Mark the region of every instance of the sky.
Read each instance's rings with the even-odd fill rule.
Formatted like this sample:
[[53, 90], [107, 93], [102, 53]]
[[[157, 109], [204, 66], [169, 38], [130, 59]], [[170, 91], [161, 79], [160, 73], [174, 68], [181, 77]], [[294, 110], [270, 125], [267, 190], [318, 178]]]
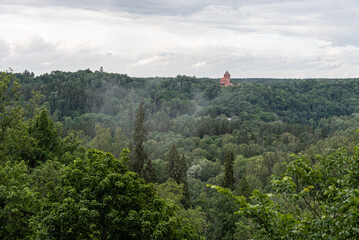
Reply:
[[133, 77], [173, 77], [179, 75], [216, 78], [221, 78], [227, 69], [233, 78], [350, 78], [359, 77], [359, 0], [300, 0], [296, 1], [272, 0], [116, 0], [0, 0], [0, 72], [11, 68], [15, 72], [23, 72], [25, 69], [38, 75], [55, 70], [68, 71], [75, 71], [88, 68], [95, 71], [103, 67], [104, 71], [126, 74]]

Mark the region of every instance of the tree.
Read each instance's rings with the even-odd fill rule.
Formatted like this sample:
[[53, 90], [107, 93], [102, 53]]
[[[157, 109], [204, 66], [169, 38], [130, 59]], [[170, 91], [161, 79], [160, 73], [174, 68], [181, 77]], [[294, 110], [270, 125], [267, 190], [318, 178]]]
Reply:
[[184, 197], [181, 201], [181, 202], [187, 209], [189, 206], [189, 194], [187, 178], [187, 169], [188, 171], [187, 161], [184, 156], [185, 155], [179, 155], [175, 144], [172, 144], [172, 146], [168, 153], [166, 155], [165, 159], [167, 163], [167, 173], [169, 178], [171, 178], [176, 181], [177, 184], [181, 184], [183, 185]]
[[232, 191], [234, 188], [235, 181], [233, 168], [234, 162], [234, 153], [231, 151], [227, 151], [225, 161], [225, 175], [223, 181], [222, 186], [226, 188], [230, 188]]
[[183, 184], [177, 184], [174, 179], [169, 178], [166, 182], [160, 184], [156, 184], [155, 187], [158, 195], [162, 197], [171, 203], [174, 203], [179, 206], [178, 215], [186, 221], [187, 221], [191, 224], [196, 228], [197, 232], [202, 233], [205, 227], [205, 213], [201, 211], [201, 207], [197, 206], [196, 208], [190, 208], [186, 209], [182, 202], [186, 199], [184, 188]]
[[180, 156], [178, 152], [175, 144], [172, 144], [172, 146], [168, 153], [166, 154], [165, 159], [167, 162], [167, 171], [168, 177], [173, 179], [179, 184], [181, 183], [182, 177], [182, 172], [180, 162]]
[[29, 175], [30, 180], [28, 182], [39, 194], [44, 200], [48, 194], [49, 194], [57, 187], [61, 186], [61, 177], [65, 168], [65, 166], [58, 161], [54, 160], [49, 160], [37, 166], [36, 168], [32, 169], [31, 173]]
[[220, 239], [231, 240], [235, 239], [235, 235], [237, 230], [236, 224], [240, 219], [240, 215], [233, 214], [236, 210], [236, 205], [231, 200], [220, 194], [216, 193], [207, 200], [208, 204], [207, 214], [207, 222], [208, 222], [207, 226], [206, 239], [212, 239], [210, 240]]
[[130, 172], [124, 164], [128, 159], [126, 149], [118, 160], [112, 154], [101, 152], [97, 150], [89, 150], [85, 158], [76, 160], [65, 169], [61, 179], [62, 185], [49, 196], [42, 211], [37, 218], [38, 238], [43, 239], [167, 239], [198, 239], [198, 236], [192, 226], [181, 221], [176, 215], [175, 209], [156, 195], [152, 185], [147, 185], [136, 173]]
[[187, 161], [182, 153], [179, 160], [180, 160], [179, 164], [180, 168], [180, 180], [183, 185], [184, 195], [184, 197], [182, 201], [182, 203], [187, 209], [189, 206], [190, 197], [189, 195], [189, 191], [187, 178], [187, 174], [188, 168]]
[[115, 131], [114, 132], [114, 136], [111, 135], [111, 133], [110, 128], [104, 128], [99, 124], [98, 123], [95, 127], [96, 136], [91, 140], [88, 146], [88, 148], [101, 150], [102, 151], [106, 152], [110, 152], [116, 157], [120, 157], [121, 153], [127, 142], [127, 139], [122, 130], [120, 127], [116, 127]]
[[289, 162], [286, 173], [280, 176], [274, 176], [272, 183], [274, 192], [265, 194], [255, 190], [250, 198], [249, 203], [244, 196], [235, 196], [229, 190], [219, 187], [211, 186], [233, 199], [240, 207], [238, 213], [252, 220], [253, 224], [253, 233], [254, 239], [359, 239], [359, 233], [358, 227], [359, 223], [359, 189], [358, 185], [359, 179], [359, 145], [354, 148], [352, 155], [342, 149], [338, 150], [326, 157], [318, 156], [315, 163], [303, 157], [295, 157], [295, 161]]
[[155, 169], [152, 165], [152, 162], [148, 157], [145, 165], [144, 168], [144, 176], [143, 176], [147, 183], [153, 183], [157, 182], [157, 177]]
[[250, 188], [245, 176], [243, 177], [242, 177], [238, 183], [238, 187], [237, 191], [240, 196], [243, 196], [247, 198], [248, 200], [251, 195], [251, 193]]
[[6, 132], [9, 127], [13, 127], [19, 119], [21, 115], [20, 107], [18, 101], [19, 96], [20, 92], [20, 85], [18, 81], [12, 74], [5, 72], [0, 72], [0, 144], [3, 142]]
[[30, 178], [28, 174], [28, 166], [23, 161], [18, 163], [12, 163], [9, 161], [3, 166], [0, 165], [0, 239], [8, 240], [15, 239], [27, 239], [34, 234], [35, 230], [31, 224], [31, 218], [35, 216], [40, 211], [41, 205], [41, 201], [38, 194], [30, 185]]
[[29, 127], [29, 134], [34, 140], [35, 145], [31, 151], [32, 152], [23, 158], [27, 161], [30, 167], [34, 167], [40, 162], [44, 162], [49, 159], [50, 159], [59, 154], [59, 148], [61, 143], [61, 139], [59, 136], [60, 126], [59, 124], [55, 125], [51, 118], [49, 118], [48, 114], [47, 109], [43, 107], [40, 111], [32, 120]]
[[147, 160], [147, 156], [145, 152], [143, 147], [143, 143], [146, 141], [146, 137], [148, 133], [144, 126], [144, 111], [143, 102], [141, 101], [138, 108], [136, 115], [133, 138], [133, 150], [132, 150], [130, 166], [131, 170], [137, 173], [142, 177], [144, 176], [144, 166]]
[[112, 142], [110, 130], [109, 128], [104, 128], [99, 124], [98, 123], [95, 127], [96, 136], [89, 142], [88, 147], [88, 148], [93, 149], [97, 149], [106, 152], [110, 152], [115, 155], [115, 153], [111, 150], [113, 150], [112, 146]]

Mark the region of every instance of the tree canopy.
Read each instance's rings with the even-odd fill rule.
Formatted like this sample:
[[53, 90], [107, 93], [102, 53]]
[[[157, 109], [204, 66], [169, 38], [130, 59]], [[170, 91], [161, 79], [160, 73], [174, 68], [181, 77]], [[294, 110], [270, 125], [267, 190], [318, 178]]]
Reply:
[[[359, 121], [359, 79], [231, 79], [235, 86], [219, 87], [219, 79], [199, 78], [186, 76], [138, 78], [125, 75], [87, 69], [74, 72], [55, 71], [37, 76], [27, 71], [20, 73], [3, 72], [0, 77], [0, 239], [55, 239], [59, 238], [116, 239], [120, 234], [128, 239], [157, 238], [261, 239], [356, 239], [357, 193], [356, 181], [359, 134], [355, 134]], [[205, 186], [208, 185], [229, 187], [231, 191], [219, 188], [227, 197]]]
[[254, 225], [253, 236], [257, 239], [357, 239], [359, 235], [358, 223], [359, 209], [359, 160], [359, 144], [353, 148], [353, 153], [349, 153], [344, 149], [339, 149], [326, 157], [317, 156], [314, 162], [304, 157], [297, 157], [288, 164], [286, 173], [279, 176], [273, 176], [272, 185], [274, 189], [273, 193], [265, 193], [255, 190], [249, 201], [243, 196], [237, 196], [231, 193], [228, 189], [212, 186], [235, 201], [239, 208], [237, 213], [251, 219]]
[[[59, 239], [155, 239], [163, 238], [168, 239], [198, 239], [196, 231], [176, 217], [175, 209], [156, 195], [152, 186], [147, 184], [135, 173], [129, 171], [125, 165], [128, 160], [126, 149], [118, 160], [109, 153], [104, 153], [97, 150], [89, 150], [84, 159], [77, 159], [65, 169], [59, 189], [50, 196], [39, 216], [40, 238]], [[60, 197], [57, 192], [61, 192]]]

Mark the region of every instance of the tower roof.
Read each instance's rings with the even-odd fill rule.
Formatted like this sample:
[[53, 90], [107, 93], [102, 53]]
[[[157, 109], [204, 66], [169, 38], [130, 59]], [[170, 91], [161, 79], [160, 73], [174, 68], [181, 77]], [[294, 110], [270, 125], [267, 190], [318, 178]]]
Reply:
[[225, 76], [230, 76], [229, 72], [227, 70], [224, 75]]

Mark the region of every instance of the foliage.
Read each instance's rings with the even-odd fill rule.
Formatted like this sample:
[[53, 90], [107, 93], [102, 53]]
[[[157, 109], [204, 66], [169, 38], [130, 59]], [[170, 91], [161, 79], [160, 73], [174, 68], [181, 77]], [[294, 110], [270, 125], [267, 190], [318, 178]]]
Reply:
[[168, 153], [166, 155], [165, 159], [167, 162], [167, 171], [168, 177], [174, 179], [178, 184], [182, 182], [183, 178], [182, 180], [183, 175], [181, 173], [181, 167], [183, 167], [179, 164], [181, 163], [180, 156], [178, 152], [175, 144], [172, 144], [172, 146]]
[[174, 179], [177, 183], [178, 184], [183, 184], [184, 192], [184, 196], [185, 196], [182, 202], [188, 208], [189, 200], [188, 186], [187, 179], [187, 172], [188, 168], [187, 166], [187, 162], [184, 156], [179, 154], [178, 152], [175, 144], [172, 144], [172, 146], [168, 153], [166, 155], [165, 159], [167, 163], [167, 174], [168, 178]]
[[234, 156], [233, 152], [229, 151], [226, 153], [225, 166], [225, 174], [224, 178], [223, 183], [222, 182], [223, 187], [232, 189], [233, 191], [235, 182], [234, 175], [233, 167], [234, 161]]
[[[69, 194], [63, 184], [64, 169], [72, 165], [77, 158], [86, 161], [84, 146], [110, 152], [121, 159], [121, 150], [128, 145], [131, 150], [131, 163], [134, 158], [136, 128], [139, 137], [137, 143], [141, 143], [137, 156], [141, 156], [138, 171], [147, 182], [165, 183], [169, 172], [166, 155], [174, 142], [180, 160], [177, 164], [178, 182], [184, 189], [177, 213], [195, 224], [197, 230], [210, 239], [251, 239], [257, 234], [265, 233], [250, 216], [231, 214], [238, 208], [230, 201], [206, 188], [206, 184], [220, 185], [231, 170], [226, 169], [226, 152], [234, 152], [232, 187], [234, 194], [243, 195], [247, 204], [254, 205], [256, 201], [268, 202], [268, 208], [262, 208], [275, 218], [268, 227], [286, 229], [297, 225], [297, 219], [313, 219], [313, 214], [303, 198], [291, 202], [283, 197], [291, 194], [277, 192], [279, 188], [271, 180], [271, 175], [283, 176], [278, 181], [285, 177], [294, 183], [298, 191], [302, 188], [296, 173], [286, 169], [296, 158], [290, 157], [293, 153], [301, 156], [308, 161], [307, 165], [314, 169], [325, 169], [316, 154], [328, 159], [331, 152], [343, 146], [349, 148], [345, 156], [351, 156], [355, 153], [352, 147], [359, 143], [359, 134], [352, 134], [359, 123], [359, 80], [353, 79], [233, 79], [234, 83], [241, 83], [232, 87], [220, 88], [217, 79], [178, 76], [174, 78], [139, 78], [100, 71], [93, 72], [88, 69], [75, 72], [54, 71], [36, 77], [28, 71], [18, 74], [2, 73], [0, 93], [5, 97], [1, 103], [5, 110], [0, 112], [3, 122], [0, 149], [0, 167], [15, 166], [22, 161], [27, 165], [27, 181], [20, 189], [29, 188], [20, 193], [27, 193], [40, 209], [44, 202], [48, 204], [63, 201], [62, 197]], [[34, 227], [43, 234], [45, 230], [30, 219], [42, 219], [30, 213], [28, 218], [19, 218], [25, 229], [17, 231], [32, 235]], [[280, 208], [279, 216], [285, 216], [289, 212], [294, 217], [286, 220], [275, 219]], [[315, 210], [310, 188], [309, 195], [304, 197]], [[296, 233], [289, 233], [283, 238], [302, 238]], [[255, 198], [248, 198], [251, 191], [259, 189]], [[77, 200], [71, 203], [75, 214], [78, 209]], [[205, 214], [205, 229], [201, 228], [203, 219], [201, 214]], [[163, 196], [168, 199], [172, 195], [169, 190]], [[317, 192], [317, 183], [312, 182], [307, 186], [313, 186]], [[312, 178], [319, 182], [325, 180]], [[296, 230], [304, 234], [303, 229]]]
[[144, 178], [149, 182], [153, 182], [156, 180], [155, 171], [152, 165], [151, 159], [148, 158], [143, 146], [143, 145], [146, 140], [146, 136], [148, 132], [144, 126], [144, 109], [143, 102], [141, 101], [138, 108], [136, 115], [136, 119], [134, 128], [133, 141], [133, 150], [131, 156], [130, 166], [132, 171], [137, 172], [140, 176]]
[[38, 114], [34, 118], [31, 122], [29, 128], [29, 134], [33, 141], [34, 146], [30, 154], [23, 157], [27, 160], [30, 167], [34, 167], [40, 162], [45, 162], [46, 160], [54, 158], [54, 155], [59, 155], [59, 150], [61, 139], [59, 136], [59, 131], [60, 127], [59, 125], [55, 126], [53, 122], [48, 116], [46, 108], [42, 108]]
[[249, 185], [246, 179], [246, 177], [242, 177], [238, 184], [238, 186], [237, 191], [238, 195], [246, 197], [248, 199], [251, 195], [251, 193]]
[[39, 237], [43, 239], [141, 239], [156, 239], [160, 238], [173, 239], [197, 239], [195, 231], [178, 219], [173, 208], [156, 196], [152, 186], [147, 184], [134, 173], [129, 171], [124, 164], [128, 159], [126, 149], [119, 160], [112, 155], [95, 150], [89, 150], [85, 159], [77, 159], [65, 169], [61, 185], [62, 193], [59, 197], [57, 191], [49, 197], [37, 221], [40, 221]]
[[49, 160], [39, 165], [30, 172], [28, 182], [40, 195], [44, 199], [50, 194], [57, 188], [61, 186], [61, 177], [66, 166], [55, 160]]
[[186, 197], [185, 195], [184, 184], [177, 184], [173, 179], [169, 178], [165, 183], [159, 184], [155, 186], [158, 195], [162, 197], [168, 201], [172, 204], [176, 204], [179, 208], [178, 215], [182, 218], [187, 222], [194, 226], [198, 233], [203, 233], [206, 225], [205, 218], [205, 214], [202, 210], [201, 207], [191, 208], [186, 209], [183, 203]]
[[0, 239], [29, 239], [34, 232], [34, 230], [30, 223], [31, 218], [37, 214], [40, 209], [41, 200], [38, 197], [38, 193], [29, 185], [30, 179], [28, 172], [28, 166], [23, 162], [15, 163], [7, 162], [4, 166], [0, 166]]
[[210, 220], [207, 226], [206, 238], [215, 240], [216, 239], [222, 239], [231, 240], [235, 238], [237, 231], [237, 227], [236, 223], [241, 219], [238, 215], [233, 214], [236, 210], [236, 206], [232, 201], [221, 195], [217, 193], [213, 195], [210, 202], [208, 203], [209, 207], [208, 212], [208, 217]]
[[20, 107], [17, 100], [18, 100], [20, 92], [20, 85], [18, 80], [10, 73], [4, 72], [0, 72], [0, 143], [2, 143], [4, 139], [7, 129], [14, 126], [20, 118], [21, 114]]
[[110, 152], [116, 157], [120, 157], [122, 151], [125, 147], [127, 142], [127, 138], [120, 127], [116, 127], [116, 128], [113, 135], [112, 136], [110, 128], [104, 128], [99, 124], [98, 123], [95, 127], [96, 136], [89, 142], [88, 147], [88, 148], [93, 149], [97, 149], [106, 152]]
[[254, 235], [256, 239], [357, 239], [359, 236], [358, 224], [359, 208], [359, 191], [358, 187], [359, 161], [359, 146], [355, 146], [353, 154], [348, 154], [346, 150], [340, 149], [326, 157], [317, 156], [315, 163], [303, 157], [296, 157], [296, 159], [288, 164], [287, 172], [281, 176], [275, 176], [272, 182], [275, 193], [260, 193], [258, 190], [254, 191], [248, 202], [244, 196], [235, 196], [228, 190], [219, 187], [215, 187], [217, 190], [230, 197], [241, 207], [237, 213], [251, 219], [255, 225]]

